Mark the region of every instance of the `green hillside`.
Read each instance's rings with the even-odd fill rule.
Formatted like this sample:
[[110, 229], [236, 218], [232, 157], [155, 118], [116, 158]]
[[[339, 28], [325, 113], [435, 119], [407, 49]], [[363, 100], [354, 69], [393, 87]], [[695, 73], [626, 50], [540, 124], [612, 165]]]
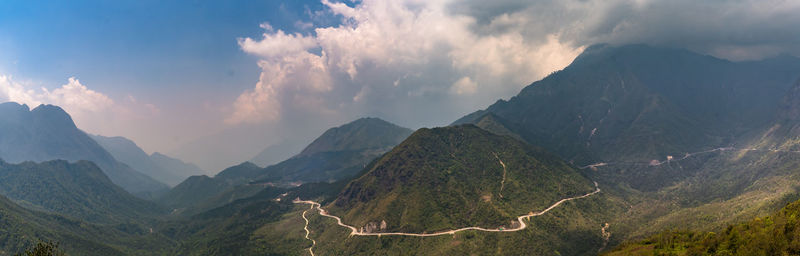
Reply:
[[182, 242], [169, 254], [174, 255], [304, 255], [304, 248], [310, 246], [310, 241], [304, 239], [303, 221], [301, 214], [303, 207], [286, 200], [282, 201], [274, 200], [287, 190], [276, 188], [267, 188], [250, 197], [236, 200], [229, 204], [200, 213], [186, 219], [171, 221], [163, 224], [159, 229], [163, 234]]
[[409, 136], [413, 131], [377, 118], [362, 118], [340, 126], [329, 129], [311, 143], [299, 154], [282, 162], [266, 168], [256, 179], [262, 182], [306, 182], [333, 181], [352, 177], [368, 163], [375, 158], [386, 152]]
[[640, 241], [626, 243], [605, 254], [609, 256], [622, 255], [674, 255], [679, 256], [690, 255], [800, 255], [800, 212], [800, 200], [789, 204], [779, 211], [768, 216], [753, 219], [742, 223], [729, 225], [724, 229], [713, 232], [687, 231], [666, 231]]
[[231, 185], [221, 180], [211, 178], [205, 175], [198, 176], [192, 176], [172, 189], [157, 201], [169, 207], [180, 208], [191, 206], [225, 191], [226, 190], [231, 188]]
[[554, 155], [509, 137], [496, 135], [471, 125], [419, 130], [402, 143], [368, 167], [363, 175], [352, 181], [331, 205], [330, 211], [342, 217], [354, 226], [362, 227], [372, 222], [386, 221], [386, 230], [409, 232], [428, 232], [472, 226], [492, 227], [516, 225], [511, 223], [517, 216], [545, 208], [563, 198], [584, 194], [595, 190], [591, 182]]
[[12, 255], [19, 253], [41, 241], [56, 241], [68, 255], [95, 255], [99, 256], [116, 255], [150, 255], [159, 254], [162, 250], [175, 246], [175, 242], [169, 238], [156, 233], [150, 233], [147, 227], [131, 224], [123, 224], [111, 226], [106, 226], [94, 224], [56, 214], [48, 214], [29, 210], [16, 205], [4, 196], [0, 196], [0, 255]]
[[112, 183], [94, 163], [87, 161], [79, 161], [75, 163], [69, 163], [63, 160], [56, 160], [39, 163], [25, 162], [18, 164], [10, 164], [0, 160], [0, 194], [5, 196], [27, 207], [66, 215], [89, 222], [104, 223], [143, 222], [164, 212], [161, 208], [150, 202], [135, 197]]

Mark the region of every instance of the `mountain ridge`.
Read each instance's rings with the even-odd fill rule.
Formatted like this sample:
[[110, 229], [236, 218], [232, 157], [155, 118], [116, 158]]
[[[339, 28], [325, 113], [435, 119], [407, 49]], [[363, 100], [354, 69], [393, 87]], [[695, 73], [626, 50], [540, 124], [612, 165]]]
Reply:
[[[173, 207], [184, 208], [196, 205], [204, 205], [201, 201], [216, 201], [214, 197], [235, 199], [252, 195], [256, 192], [258, 187], [267, 184], [274, 186], [292, 186], [303, 183], [325, 181], [327, 182], [350, 178], [363, 168], [367, 163], [384, 152], [388, 148], [404, 139], [412, 131], [377, 118], [361, 118], [340, 126], [329, 129], [321, 135], [304, 150], [305, 154], [301, 153], [274, 165], [262, 168], [250, 162], [246, 162], [226, 168], [213, 177], [191, 177], [178, 185], [158, 201]], [[208, 191], [194, 191], [208, 186]], [[188, 212], [195, 213], [195, 210], [189, 209]]]
[[[646, 161], [655, 156], [675, 155], [730, 143], [754, 129], [760, 129], [771, 121], [771, 117], [763, 113], [774, 113], [781, 98], [794, 82], [800, 69], [800, 60], [790, 59], [755, 62], [733, 62], [691, 52], [686, 50], [635, 45], [619, 46], [600, 45], [589, 48], [565, 68], [527, 86], [508, 100], [499, 100], [484, 110], [478, 111], [456, 120], [454, 124], [473, 123], [485, 113], [492, 113], [504, 119], [518, 122], [526, 141], [549, 148], [566, 159], [581, 164], [621, 159]], [[774, 62], [783, 63], [782, 69], [774, 69]]]
[[145, 152], [133, 141], [122, 136], [108, 137], [100, 135], [89, 135], [94, 140], [110, 153], [114, 158], [138, 171], [170, 186], [174, 186], [192, 175], [205, 173], [194, 165], [187, 164], [180, 160], [172, 158], [157, 152], [149, 155]]
[[132, 193], [140, 195], [166, 190], [166, 186], [144, 174], [140, 173], [121, 163], [85, 133], [77, 128], [69, 115], [59, 107], [51, 105], [41, 105], [30, 111], [27, 106], [12, 102], [0, 103], [0, 157], [9, 162], [42, 161], [61, 159], [72, 161], [83, 160], [90, 160], [99, 166], [112, 181]]
[[[338, 214], [355, 225], [363, 227], [374, 221], [385, 221], [387, 230], [409, 232], [435, 231], [448, 228], [453, 229], [477, 224], [481, 226], [515, 225], [507, 223], [518, 216], [538, 208], [545, 208], [549, 201], [593, 191], [592, 183], [570, 166], [549, 153], [509, 137], [496, 135], [472, 125], [418, 130], [406, 140], [366, 169], [363, 174], [349, 184], [332, 204], [330, 211]], [[475, 213], [469, 215], [462, 215], [465, 210]], [[536, 188], [536, 192], [525, 190]]]

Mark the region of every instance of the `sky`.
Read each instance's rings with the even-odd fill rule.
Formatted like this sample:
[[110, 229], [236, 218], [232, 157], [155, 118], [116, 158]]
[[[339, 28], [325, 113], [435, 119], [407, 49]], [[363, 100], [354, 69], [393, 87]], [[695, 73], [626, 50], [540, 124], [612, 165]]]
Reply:
[[72, 115], [78, 126], [89, 133], [130, 138], [147, 152], [162, 152], [196, 163], [211, 172], [249, 159], [269, 145], [285, 143], [306, 144], [327, 129], [365, 116], [378, 117], [408, 128], [441, 126], [501, 99], [507, 99], [529, 84], [568, 65], [584, 48], [597, 43], [621, 44], [642, 43], [658, 46], [683, 48], [735, 61], [760, 59], [781, 54], [800, 55], [800, 1], [758, 0], [709, 1], [671, 0], [564, 0], [542, 1], [503, 0], [493, 1], [474, 0], [252, 1], [23, 1], [12, 0], [0, 2], [0, 101], [14, 101], [34, 106], [42, 103], [59, 105]]

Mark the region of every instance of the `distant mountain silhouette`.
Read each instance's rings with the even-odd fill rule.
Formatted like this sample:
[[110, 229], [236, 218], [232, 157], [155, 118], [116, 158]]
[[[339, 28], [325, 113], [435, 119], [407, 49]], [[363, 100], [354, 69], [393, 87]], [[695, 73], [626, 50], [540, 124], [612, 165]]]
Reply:
[[59, 107], [51, 105], [41, 105], [29, 111], [28, 106], [10, 102], [0, 104], [0, 158], [12, 163], [18, 163], [24, 161], [44, 161], [58, 159], [62, 159], [70, 161], [87, 160], [91, 161], [98, 165], [113, 182], [131, 193], [142, 195], [154, 192], [163, 192], [167, 186], [141, 173], [118, 161], [102, 147], [85, 133], [77, 128], [69, 115]]
[[260, 152], [249, 161], [257, 165], [262, 167], [266, 167], [278, 163], [291, 157], [299, 153], [303, 148], [303, 144], [287, 141], [283, 141], [269, 146]]
[[191, 175], [196, 175], [204, 173], [197, 167], [183, 162], [156, 152], [152, 155], [148, 155], [132, 141], [123, 137], [108, 137], [97, 135], [89, 135], [96, 141], [119, 161], [126, 164], [134, 169], [170, 186], [174, 186], [181, 182]]
[[377, 118], [362, 118], [336, 128], [329, 129], [308, 146], [298, 155], [274, 165], [262, 168], [248, 162], [225, 169], [212, 178], [203, 176], [191, 177], [174, 188], [159, 201], [171, 207], [178, 208], [200, 205], [202, 201], [210, 200], [223, 203], [251, 195], [267, 184], [282, 186], [299, 183], [348, 179], [355, 175], [367, 164], [406, 138], [412, 131]]

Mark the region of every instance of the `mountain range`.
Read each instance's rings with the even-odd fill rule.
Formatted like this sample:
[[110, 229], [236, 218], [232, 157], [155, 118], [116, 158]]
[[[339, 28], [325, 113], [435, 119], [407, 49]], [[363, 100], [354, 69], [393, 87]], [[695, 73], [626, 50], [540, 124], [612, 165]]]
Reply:
[[300, 152], [303, 148], [303, 144], [295, 142], [289, 141], [284, 141], [268, 146], [251, 159], [248, 161], [262, 167], [270, 166], [292, 157]]
[[[263, 168], [248, 162], [224, 169], [213, 177], [203, 176], [193, 176], [179, 184], [158, 201], [164, 204], [177, 209], [196, 207], [204, 209], [221, 205], [243, 197], [249, 196], [270, 184], [281, 186], [311, 182], [332, 181], [352, 178], [370, 161], [390, 149], [408, 136], [412, 131], [377, 118], [362, 118], [335, 128], [329, 129], [305, 148], [302, 152], [293, 157], [274, 165]], [[188, 213], [196, 213], [196, 210], [188, 209]]]
[[142, 173], [136, 171], [116, 159], [85, 133], [77, 128], [69, 115], [59, 107], [51, 105], [41, 105], [31, 110], [25, 105], [9, 102], [0, 104], [0, 159], [12, 163], [17, 163], [25, 161], [43, 161], [61, 159], [70, 161], [87, 160], [94, 162], [115, 183], [129, 192], [143, 196], [153, 193], [164, 192], [167, 186]]
[[521, 136], [531, 143], [550, 149], [569, 161], [582, 164], [613, 160], [627, 160], [648, 161], [658, 157], [702, 150], [733, 143], [751, 135], [752, 131], [768, 126], [779, 107], [778, 103], [798, 78], [800, 60], [793, 57], [774, 58], [756, 62], [732, 62], [679, 49], [658, 48], [641, 45], [614, 46], [597, 45], [587, 49], [566, 68], [526, 87], [517, 95], [508, 100], [500, 100], [488, 107], [457, 120], [454, 124], [473, 123], [487, 113], [513, 122]]
[[[99, 161], [107, 161], [157, 176], [182, 173], [164, 167], [129, 141], [119, 138], [98, 138], [102, 147], [76, 128], [67, 114], [50, 116], [44, 121], [31, 117], [58, 107], [42, 106], [30, 112], [25, 105], [0, 104], [0, 156], [11, 163], [0, 163], [0, 215], [11, 236], [0, 235], [0, 250], [15, 251], [32, 242], [29, 236], [57, 239], [79, 245], [68, 250], [80, 254], [93, 245], [114, 254], [147, 255], [141, 248], [148, 246], [154, 254], [189, 255], [368, 255], [564, 255], [629, 254], [704, 255], [792, 254], [800, 176], [800, 58], [781, 56], [758, 61], [734, 62], [679, 49], [634, 45], [597, 45], [588, 48], [567, 67], [523, 88], [517, 95], [460, 118], [447, 127], [410, 130], [376, 118], [363, 118], [328, 130], [303, 149], [268, 147], [258, 159], [274, 164], [264, 167], [248, 162], [228, 167], [214, 176], [192, 175], [151, 203], [131, 196], [111, 182], [118, 183]], [[95, 157], [86, 161], [49, 161], [56, 151], [76, 152]], [[282, 149], [296, 154], [281, 161], [264, 156]], [[74, 232], [68, 223], [84, 223]], [[80, 232], [89, 229], [105, 237]]]
[[89, 135], [93, 139], [111, 154], [114, 158], [136, 170], [170, 186], [174, 186], [181, 182], [190, 176], [206, 173], [195, 165], [186, 163], [180, 160], [172, 158], [157, 152], [150, 155], [147, 154], [132, 141], [123, 137], [108, 137], [97, 135]]

